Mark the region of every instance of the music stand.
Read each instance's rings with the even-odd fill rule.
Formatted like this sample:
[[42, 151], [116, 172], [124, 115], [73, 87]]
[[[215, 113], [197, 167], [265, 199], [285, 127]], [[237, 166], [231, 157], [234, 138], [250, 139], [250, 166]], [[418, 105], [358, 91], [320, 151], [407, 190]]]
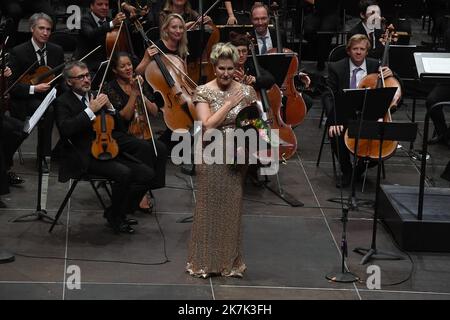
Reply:
[[248, 33], [253, 35], [254, 29], [253, 25], [249, 24], [241, 24], [239, 25], [216, 25], [220, 32], [220, 39], [224, 39], [225, 41], [229, 41], [229, 35], [231, 31], [235, 32], [239, 34], [243, 34], [244, 35]]
[[41, 207], [42, 180], [43, 172], [42, 168], [43, 154], [43, 122], [42, 120], [44, 115], [48, 108], [56, 97], [56, 88], [53, 88], [47, 95], [40, 105], [36, 110], [31, 118], [26, 121], [23, 131], [25, 135], [29, 135], [36, 126], [38, 126], [38, 144], [37, 149], [38, 171], [38, 181], [37, 204], [36, 211], [30, 214], [23, 215], [12, 220], [12, 222], [28, 222], [38, 220], [42, 220], [49, 223], [53, 223], [55, 219], [47, 215], [47, 211]]
[[260, 66], [264, 69], [268, 71], [275, 77], [275, 82], [280, 88], [283, 84], [288, 70], [293, 57], [297, 55], [296, 53], [275, 53], [272, 54], [257, 55], [257, 59]]
[[[381, 188], [381, 174], [382, 152], [382, 145], [384, 141], [402, 141], [413, 142], [416, 138], [418, 127], [417, 123], [398, 123], [371, 121], [362, 121], [362, 127], [359, 133], [359, 137], [365, 139], [379, 140], [378, 168], [377, 173], [376, 188], [374, 212], [373, 218], [372, 239], [370, 248], [363, 248], [359, 247], [354, 249], [353, 251], [364, 256], [359, 264], [364, 265], [372, 259], [397, 260], [401, 260], [403, 258], [395, 254], [378, 250], [376, 245], [377, 227], [377, 223], [379, 211], [379, 196]], [[354, 121], [349, 126], [348, 135], [352, 138], [358, 137], [358, 123]]]
[[[286, 75], [292, 58], [293, 54], [289, 53], [283, 53], [279, 54], [257, 55], [257, 61], [260, 66], [261, 67], [272, 74], [274, 76], [276, 84], [280, 83], [283, 84]], [[284, 191], [281, 185], [280, 180], [278, 172], [276, 175], [277, 181], [277, 186], [272, 186], [266, 174], [264, 180], [264, 186], [270, 191], [282, 199], [287, 203], [294, 207], [300, 207], [305, 205], [300, 201], [295, 198], [290, 194]]]
[[[362, 124], [363, 120], [370, 121], [376, 121], [379, 119], [384, 117], [396, 92], [397, 88], [383, 88], [369, 89], [346, 89], [337, 97], [336, 108], [336, 118], [338, 122], [336, 124], [342, 123], [341, 119], [354, 119], [356, 114], [356, 116], [358, 127], [358, 132], [362, 130]], [[356, 187], [355, 183], [358, 154], [359, 134], [357, 134], [355, 140], [355, 146], [351, 179], [351, 193], [349, 197], [347, 205], [350, 210], [358, 210], [358, 206], [373, 205], [373, 201], [363, 200], [357, 201], [355, 196], [356, 192]], [[329, 199], [329, 201], [341, 203], [341, 199], [336, 199]]]

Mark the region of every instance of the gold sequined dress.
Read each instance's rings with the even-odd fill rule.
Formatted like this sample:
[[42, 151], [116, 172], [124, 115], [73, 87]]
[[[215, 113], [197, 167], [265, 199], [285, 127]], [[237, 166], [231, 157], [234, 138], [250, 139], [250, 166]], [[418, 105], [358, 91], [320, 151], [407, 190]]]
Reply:
[[[203, 163], [196, 166], [197, 187], [196, 198], [196, 203], [189, 247], [188, 260], [186, 269], [191, 275], [205, 278], [214, 275], [241, 277], [246, 268], [241, 255], [241, 223], [243, 195], [243, 187], [246, 165], [241, 165], [238, 170], [227, 164], [207, 164]], [[225, 100], [233, 91], [220, 91], [211, 89], [205, 86], [198, 86], [194, 98], [194, 103], [205, 102], [209, 104], [212, 114], [218, 111], [223, 105]], [[254, 103], [257, 98], [254, 89], [246, 85], [240, 84], [245, 98], [234, 108], [230, 111], [221, 125], [217, 129], [221, 130], [223, 135], [228, 130], [235, 130], [236, 115], [245, 107]]]

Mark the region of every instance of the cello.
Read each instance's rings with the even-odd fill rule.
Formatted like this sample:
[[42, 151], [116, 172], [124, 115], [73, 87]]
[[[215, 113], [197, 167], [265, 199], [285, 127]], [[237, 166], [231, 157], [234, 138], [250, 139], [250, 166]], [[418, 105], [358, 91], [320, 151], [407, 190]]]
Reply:
[[[394, 97], [383, 119], [384, 122], [392, 122], [392, 118], [390, 110], [396, 106], [401, 97], [401, 87], [399, 82], [393, 75], [385, 79], [382, 72], [380, 73], [375, 73], [369, 74], [362, 79], [358, 85], [358, 88], [381, 88], [388, 87], [397, 88], [397, 92]], [[358, 139], [358, 157], [374, 159], [375, 160], [379, 158], [380, 142], [379, 140], [365, 139]], [[388, 61], [390, 44], [395, 36], [395, 34], [392, 27], [386, 29], [386, 41], [381, 66], [382, 67], [388, 66]], [[398, 142], [385, 140], [383, 142], [381, 155], [383, 160], [392, 156], [397, 148]], [[346, 131], [344, 138], [347, 147], [351, 153], [355, 154], [355, 138], [348, 138], [348, 131]]]
[[155, 92], [159, 93], [164, 101], [163, 114], [164, 120], [168, 128], [174, 131], [178, 129], [190, 130], [196, 118], [195, 107], [191, 99], [197, 85], [185, 72], [185, 65], [183, 60], [178, 56], [171, 54], [165, 54], [146, 35], [139, 21], [134, 21], [136, 28], [140, 33], [144, 40], [147, 46], [154, 46], [160, 52], [154, 56], [153, 59], [146, 68], [145, 73], [145, 78], [147, 82], [153, 88]]
[[[131, 41], [130, 33], [127, 24], [122, 21], [118, 29], [115, 28], [106, 34], [105, 45], [107, 56], [111, 57], [113, 49], [120, 51], [128, 52], [135, 56], [133, 45]], [[120, 0], [118, 0], [118, 12], [122, 12], [121, 9]]]
[[[259, 93], [263, 106], [264, 110], [269, 116], [268, 122], [269, 121], [272, 129], [278, 130], [279, 140], [280, 140], [279, 151], [279, 158], [284, 162], [292, 157], [297, 150], [297, 139], [291, 126], [284, 123], [281, 117], [282, 95], [280, 88], [275, 83], [270, 90], [260, 89]], [[259, 64], [257, 60], [253, 42], [250, 38], [249, 48], [251, 52], [256, 72], [258, 78], [261, 74]]]
[[285, 107], [283, 111], [283, 118], [285, 123], [294, 127], [302, 123], [306, 115], [307, 110], [306, 105], [301, 94], [297, 90], [295, 85], [294, 78], [298, 75], [299, 61], [296, 53], [289, 49], [283, 47], [281, 41], [281, 35], [279, 25], [279, 19], [278, 6], [277, 2], [273, 2], [271, 6], [275, 21], [275, 26], [277, 38], [277, 48], [273, 48], [268, 51], [269, 54], [277, 53], [280, 54], [287, 53], [292, 55], [288, 70], [283, 83], [280, 89], [284, 97], [286, 97]]

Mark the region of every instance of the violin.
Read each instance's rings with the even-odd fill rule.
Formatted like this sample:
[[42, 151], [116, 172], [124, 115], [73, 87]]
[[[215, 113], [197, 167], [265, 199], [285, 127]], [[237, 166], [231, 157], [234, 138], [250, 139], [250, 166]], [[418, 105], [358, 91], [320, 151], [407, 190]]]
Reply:
[[[141, 101], [136, 101], [136, 106], [134, 114], [131, 122], [128, 129], [128, 133], [140, 139], [148, 140], [152, 139], [153, 134], [151, 128], [147, 109], [145, 103], [145, 99], [143, 98]], [[131, 80], [135, 82], [141, 89], [140, 81], [137, 79]], [[142, 93], [141, 97], [143, 97]]]
[[[112, 136], [112, 133], [115, 127], [115, 121], [113, 116], [105, 111], [105, 106], [103, 106], [100, 111], [100, 115], [95, 118], [93, 124], [93, 130], [95, 131], [96, 135], [95, 139], [92, 142], [91, 149], [91, 153], [94, 158], [103, 161], [110, 160], [118, 156], [119, 151], [119, 147], [116, 141]], [[119, 35], [118, 33], [113, 45], [108, 61], [108, 63], [102, 78], [97, 95], [97, 98], [100, 93], [102, 89], [108, 70], [110, 66], [111, 58], [117, 46]], [[123, 21], [121, 25], [122, 28]]]
[[96, 117], [93, 123], [93, 128], [96, 134], [96, 136], [92, 143], [91, 148], [91, 152], [94, 158], [104, 161], [105, 160], [110, 160], [116, 157], [119, 152], [119, 148], [117, 143], [112, 136], [112, 132], [115, 127], [114, 117], [106, 112], [104, 107], [101, 108], [100, 115]]
[[271, 6], [275, 20], [275, 25], [277, 37], [277, 48], [273, 48], [268, 51], [268, 54], [279, 53], [287, 53], [292, 56], [290, 64], [284, 81], [280, 89], [286, 98], [285, 107], [283, 113], [283, 118], [285, 123], [294, 127], [299, 125], [305, 118], [307, 110], [306, 105], [301, 94], [297, 90], [295, 85], [294, 78], [298, 75], [299, 61], [296, 53], [289, 49], [283, 47], [281, 41], [281, 37], [279, 25], [279, 19], [278, 6], [277, 2], [273, 2]]
[[[272, 129], [277, 129], [280, 140], [279, 151], [279, 158], [283, 161], [291, 158], [297, 150], [297, 139], [291, 126], [286, 124], [281, 117], [282, 99], [282, 94], [280, 89], [275, 83], [270, 90], [260, 89], [259, 93], [263, 106], [264, 110], [268, 115], [268, 121], [270, 122]], [[258, 78], [261, 74], [259, 64], [257, 60], [253, 41], [250, 41], [249, 48], [251, 52], [256, 72]]]
[[[375, 88], [390, 87], [397, 88], [397, 92], [394, 97], [383, 119], [384, 122], [392, 122], [392, 118], [390, 110], [396, 106], [401, 97], [402, 92], [399, 81], [393, 76], [386, 78], [384, 78], [382, 73], [372, 73], [364, 77], [359, 83], [358, 88]], [[362, 139], [358, 139], [358, 157], [362, 157], [374, 159], [379, 159], [380, 140]], [[395, 34], [392, 27], [386, 30], [386, 40], [381, 67], [388, 66], [388, 60], [390, 44], [393, 41]], [[381, 156], [383, 160], [393, 155], [397, 148], [398, 142], [396, 141], [387, 141], [383, 141]], [[348, 132], [346, 131], [344, 138], [347, 147], [354, 155], [355, 151], [355, 138], [348, 138]]]
[[197, 84], [185, 73], [186, 69], [184, 61], [178, 56], [170, 54], [165, 54], [148, 38], [139, 22], [135, 21], [136, 28], [140, 33], [144, 40], [147, 46], [155, 46], [159, 51], [145, 69], [145, 79], [154, 90], [155, 92], [159, 93], [164, 101], [163, 114], [164, 120], [168, 128], [174, 131], [178, 129], [182, 129], [189, 130], [193, 125], [196, 116], [195, 107], [192, 101], [192, 97], [195, 91]]

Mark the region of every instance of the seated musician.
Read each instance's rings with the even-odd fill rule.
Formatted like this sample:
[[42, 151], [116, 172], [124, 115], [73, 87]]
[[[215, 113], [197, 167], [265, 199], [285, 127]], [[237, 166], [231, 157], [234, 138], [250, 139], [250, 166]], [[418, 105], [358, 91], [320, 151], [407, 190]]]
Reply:
[[[24, 138], [23, 131], [24, 122], [4, 114], [5, 106], [1, 105], [0, 108], [0, 195], [9, 193], [9, 186], [12, 186], [24, 183], [26, 181], [17, 175], [17, 174], [10, 170], [13, 165], [13, 157]], [[6, 79], [12, 75], [11, 68], [6, 67], [3, 74]], [[0, 208], [6, 207], [6, 204], [0, 200]]]
[[229, 35], [230, 39], [230, 43], [236, 47], [239, 54], [239, 60], [238, 60], [234, 74], [234, 80], [244, 84], [253, 86], [257, 90], [263, 88], [269, 90], [275, 83], [275, 79], [271, 73], [261, 67], [260, 70], [261, 74], [260, 77], [256, 78], [256, 72], [254, 64], [252, 59], [247, 59], [250, 53], [249, 49], [250, 41], [247, 36], [232, 31]]
[[[29, 82], [25, 83], [24, 78], [26, 70], [31, 67], [29, 72], [33, 73], [39, 68], [48, 70], [64, 64], [64, 52], [61, 47], [48, 41], [50, 36], [53, 25], [52, 19], [44, 13], [34, 13], [30, 19], [30, 26], [32, 35], [30, 40], [13, 48], [10, 52], [10, 66], [12, 73], [10, 83], [14, 84], [17, 80], [17, 84], [13, 86], [10, 92], [11, 98], [11, 116], [20, 120], [24, 121], [26, 117], [32, 116], [51, 88], [48, 83], [39, 83], [34, 85]], [[51, 156], [51, 143], [54, 114], [51, 106], [44, 116], [42, 125], [43, 143], [43, 156]], [[48, 170], [47, 164], [44, 160], [43, 166], [44, 172]]]
[[[167, 149], [163, 143], [149, 136], [150, 132], [147, 122], [147, 116], [143, 109], [141, 93], [137, 81], [140, 81], [144, 93], [145, 107], [150, 121], [158, 113], [158, 108], [155, 103], [151, 102], [147, 97], [152, 95], [146, 90], [142, 76], [135, 77], [130, 55], [125, 52], [119, 52], [114, 54], [111, 60], [111, 69], [114, 74], [114, 79], [104, 86], [104, 92], [124, 120], [128, 133], [142, 139], [148, 141], [151, 147], [151, 152], [142, 155], [138, 158], [154, 170], [155, 175], [150, 184], [152, 189], [157, 189], [165, 186], [166, 163], [167, 157]], [[151, 206], [149, 197], [145, 196], [141, 202], [140, 209], [150, 211]], [[155, 143], [156, 153], [154, 148], [152, 143]]]
[[[269, 11], [267, 6], [261, 3], [257, 3], [252, 7], [251, 16], [252, 21], [255, 31], [258, 46], [254, 48], [257, 54], [265, 54], [272, 49], [276, 48], [277, 42], [277, 36], [274, 30], [269, 29]], [[307, 88], [311, 85], [311, 80], [307, 74], [301, 71], [298, 75], [299, 80], [304, 84], [305, 88]], [[313, 103], [312, 98], [305, 94], [303, 96], [308, 110], [312, 107]], [[281, 33], [281, 43], [284, 48], [287, 41], [286, 40], [285, 34]]]
[[349, 38], [356, 34], [362, 34], [367, 36], [370, 41], [371, 47], [368, 56], [374, 58], [379, 59], [383, 56], [384, 46], [380, 39], [382, 38], [381, 21], [381, 10], [376, 0], [360, 0], [358, 5], [361, 21], [350, 30], [348, 34]]
[[[169, 14], [174, 13], [178, 14], [183, 17], [183, 18], [186, 23], [186, 29], [188, 30], [194, 27], [199, 16], [198, 12], [192, 9], [190, 2], [187, 0], [166, 0], [165, 4], [162, 11], [160, 13], [160, 24], [161, 28]], [[208, 16], [204, 16], [203, 21], [205, 25], [213, 20]]]
[[[94, 95], [91, 91], [91, 79], [89, 70], [83, 62], [75, 61], [66, 65], [63, 72], [66, 82], [70, 89], [55, 100], [56, 123], [62, 138], [69, 140], [64, 146], [62, 164], [59, 170], [59, 181], [64, 182], [72, 178], [80, 177], [86, 173], [105, 177], [114, 181], [112, 189], [112, 206], [105, 210], [104, 216], [115, 233], [135, 233], [131, 225], [138, 224], [136, 220], [127, 218], [127, 214], [133, 213], [138, 207], [140, 201], [149, 188], [155, 174], [152, 168], [138, 160], [139, 154], [151, 154], [151, 146], [147, 142], [128, 135], [124, 132], [123, 125], [118, 114], [105, 94]], [[92, 142], [96, 136], [93, 126], [93, 122], [96, 118], [96, 113], [106, 107], [106, 113], [113, 115], [115, 128], [112, 132], [112, 138], [116, 140], [119, 148], [118, 156], [109, 160], [99, 160], [93, 156], [91, 150]]]
[[[176, 55], [185, 61], [188, 51], [187, 43], [186, 26], [182, 17], [177, 14], [169, 14], [164, 22], [161, 26], [161, 39], [155, 42], [155, 45], [165, 54]], [[147, 49], [146, 53], [140, 63], [136, 68], [136, 73], [143, 76], [147, 67], [155, 55], [159, 53], [158, 49], [152, 46]], [[172, 131], [168, 128], [159, 138], [167, 147], [170, 151], [175, 143], [171, 139]], [[156, 96], [156, 102], [159, 108], [163, 108], [162, 99], [160, 99]]]
[[[366, 36], [357, 34], [351, 37], [347, 44], [347, 51], [348, 57], [330, 64], [329, 68], [328, 85], [336, 98], [341, 94], [343, 89], [352, 89], [357, 88], [359, 83], [367, 74], [379, 72], [379, 62], [372, 58], [367, 57], [370, 46], [370, 42]], [[342, 110], [347, 106], [339, 106], [333, 107], [334, 100], [328, 92], [324, 102], [328, 104], [327, 109], [329, 110], [327, 122], [329, 136], [331, 139], [331, 144], [334, 153], [339, 155], [338, 159], [342, 173], [342, 184], [338, 181], [336, 187], [345, 187], [351, 184], [352, 167], [352, 163], [350, 159], [350, 153], [345, 144], [344, 139], [344, 135], [349, 119], [342, 116], [343, 112], [335, 113], [335, 109]], [[362, 161], [359, 161], [356, 170], [356, 179], [360, 178], [364, 172], [365, 167]], [[393, 75], [392, 71], [387, 67], [383, 67], [382, 71], [385, 78]]]
[[101, 63], [102, 62], [108, 59], [106, 51], [106, 39], [107, 33], [120, 26], [121, 22], [125, 20], [126, 16], [123, 12], [119, 12], [112, 21], [108, 16], [109, 12], [109, 0], [90, 0], [90, 11], [81, 18], [81, 29], [80, 29], [77, 43], [77, 47], [74, 53], [75, 58], [79, 59], [100, 45], [102, 46], [91, 55], [84, 60], [88, 66], [90, 71], [94, 73], [97, 71]]

